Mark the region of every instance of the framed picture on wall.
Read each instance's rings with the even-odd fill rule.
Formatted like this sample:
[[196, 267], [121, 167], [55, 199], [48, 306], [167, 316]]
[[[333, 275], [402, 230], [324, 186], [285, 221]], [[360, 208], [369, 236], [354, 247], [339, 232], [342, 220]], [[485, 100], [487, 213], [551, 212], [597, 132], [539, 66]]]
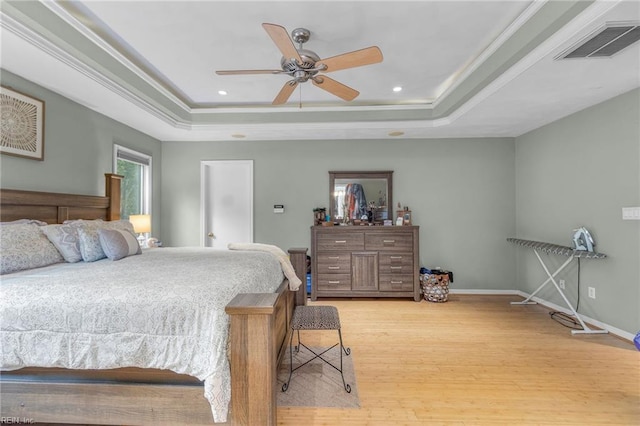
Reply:
[[1, 104], [0, 109], [0, 153], [43, 161], [44, 157], [44, 102], [6, 87], [0, 87]]

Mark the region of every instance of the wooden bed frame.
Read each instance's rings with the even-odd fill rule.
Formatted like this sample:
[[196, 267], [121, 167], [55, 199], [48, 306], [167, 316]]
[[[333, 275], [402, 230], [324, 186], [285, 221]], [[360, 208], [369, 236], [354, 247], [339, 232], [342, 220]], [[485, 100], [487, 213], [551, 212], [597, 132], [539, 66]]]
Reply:
[[[57, 368], [25, 368], [10, 372], [2, 372], [0, 378], [0, 417], [5, 418], [17, 418], [39, 423], [172, 425], [179, 424], [212, 425], [213, 421], [209, 402], [205, 399], [203, 384], [196, 378], [163, 370], [132, 368], [108, 370], [73, 370]], [[238, 294], [227, 306], [226, 311], [230, 317], [230, 353], [232, 394], [228, 425], [276, 425], [276, 380], [277, 368], [285, 352], [291, 317], [295, 305], [306, 303], [306, 249], [289, 249], [295, 271], [303, 284], [298, 292], [288, 291], [288, 282], [285, 278], [277, 293]], [[114, 174], [105, 174], [105, 197], [0, 189], [0, 221], [9, 221], [25, 218], [42, 220], [51, 223], [60, 223], [69, 219], [91, 219], [118, 220], [120, 216], [120, 185], [122, 177]]]

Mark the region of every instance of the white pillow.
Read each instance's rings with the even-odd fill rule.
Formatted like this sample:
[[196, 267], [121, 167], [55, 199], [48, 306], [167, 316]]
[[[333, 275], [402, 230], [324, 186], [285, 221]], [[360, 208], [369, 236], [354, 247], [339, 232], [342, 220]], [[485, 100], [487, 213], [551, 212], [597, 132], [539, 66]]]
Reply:
[[81, 226], [77, 223], [70, 223], [66, 224], [58, 224], [43, 226], [41, 229], [47, 237], [55, 246], [67, 262], [74, 263], [83, 260], [80, 250], [78, 232], [78, 228]]
[[112, 260], [119, 260], [125, 257], [140, 254], [141, 252], [141, 248], [134, 234], [128, 230], [99, 229], [98, 233], [101, 246], [106, 256], [107, 257]]
[[63, 258], [54, 245], [50, 242], [37, 224], [30, 223], [0, 226], [0, 274], [3, 274], [45, 266], [57, 263], [64, 262]]

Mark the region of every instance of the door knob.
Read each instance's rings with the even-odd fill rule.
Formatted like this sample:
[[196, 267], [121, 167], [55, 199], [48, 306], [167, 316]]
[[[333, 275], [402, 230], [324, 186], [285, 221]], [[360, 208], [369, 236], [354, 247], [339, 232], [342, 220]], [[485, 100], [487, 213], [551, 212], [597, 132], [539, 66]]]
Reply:
[[209, 237], [213, 239], [215, 239], [216, 238], [213, 232], [210, 232], [206, 235]]

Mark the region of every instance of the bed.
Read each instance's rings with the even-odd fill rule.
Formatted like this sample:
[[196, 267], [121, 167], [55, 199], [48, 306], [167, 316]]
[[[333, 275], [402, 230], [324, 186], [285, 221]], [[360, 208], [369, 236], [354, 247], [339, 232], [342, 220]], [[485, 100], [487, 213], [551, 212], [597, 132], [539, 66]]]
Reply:
[[[3, 353], [3, 371], [0, 378], [0, 416], [50, 423], [116, 424], [212, 424], [215, 415], [231, 424], [276, 424], [275, 385], [277, 366], [284, 352], [291, 314], [296, 304], [305, 304], [305, 285], [298, 291], [289, 291], [289, 281], [275, 268], [267, 252], [221, 252], [216, 260], [209, 257], [214, 250], [199, 248], [159, 248], [146, 251], [140, 256], [129, 256], [115, 262], [107, 259], [91, 263], [64, 263], [3, 275], [3, 290], [15, 300], [15, 309], [39, 298], [38, 286], [53, 288], [55, 296], [46, 296], [50, 306], [60, 307], [48, 313], [52, 323], [70, 321], [63, 311], [73, 314], [75, 304], [94, 296], [102, 302], [94, 304], [95, 318], [77, 323], [80, 328], [88, 324], [106, 332], [98, 336], [118, 351], [84, 351], [77, 348], [99, 348], [99, 342], [91, 341], [74, 346], [66, 335], [63, 345], [68, 356], [42, 360], [29, 358], [36, 350], [14, 356]], [[27, 218], [56, 223], [77, 219], [110, 221], [115, 225], [119, 218], [120, 176], [107, 174], [105, 197], [0, 189], [1, 222]], [[231, 281], [220, 274], [239, 258], [240, 269], [230, 269], [238, 281], [211, 301], [206, 299], [206, 285], [219, 286], [216, 280]], [[296, 274], [302, 280], [306, 267], [306, 249], [290, 249], [289, 255]], [[151, 337], [121, 318], [136, 318], [136, 311], [156, 325]], [[155, 340], [180, 323], [186, 328], [168, 342]], [[246, 263], [259, 265], [260, 276], [238, 274]], [[148, 302], [150, 293], [157, 290], [168, 298], [168, 303]], [[4, 311], [3, 325], [20, 324], [11, 309]], [[36, 289], [33, 295], [21, 295], [20, 286], [25, 279]], [[175, 278], [176, 267], [169, 264], [169, 257], [189, 266]], [[56, 306], [53, 300], [63, 291], [71, 291], [74, 296]], [[166, 351], [143, 362], [145, 352], [154, 353], [154, 343]], [[46, 339], [36, 333], [24, 344], [37, 346]], [[204, 307], [218, 304], [224, 314], [208, 314]], [[228, 377], [208, 369], [212, 364], [230, 372]], [[172, 281], [166, 277], [187, 283], [178, 291], [173, 291]], [[224, 398], [225, 381], [229, 382], [231, 404]], [[91, 285], [83, 285], [82, 277], [92, 276]], [[215, 403], [229, 406], [229, 416]], [[186, 326], [189, 315], [195, 318], [195, 325]], [[228, 339], [219, 333], [220, 328], [228, 330]], [[47, 358], [53, 349], [38, 354]], [[127, 300], [124, 309], [117, 299]], [[158, 272], [155, 276], [147, 272], [149, 268]], [[102, 320], [111, 316], [114, 320], [108, 323]], [[111, 293], [109, 285], [120, 289]], [[171, 315], [179, 319], [171, 323]], [[81, 277], [78, 283], [71, 276]]]

